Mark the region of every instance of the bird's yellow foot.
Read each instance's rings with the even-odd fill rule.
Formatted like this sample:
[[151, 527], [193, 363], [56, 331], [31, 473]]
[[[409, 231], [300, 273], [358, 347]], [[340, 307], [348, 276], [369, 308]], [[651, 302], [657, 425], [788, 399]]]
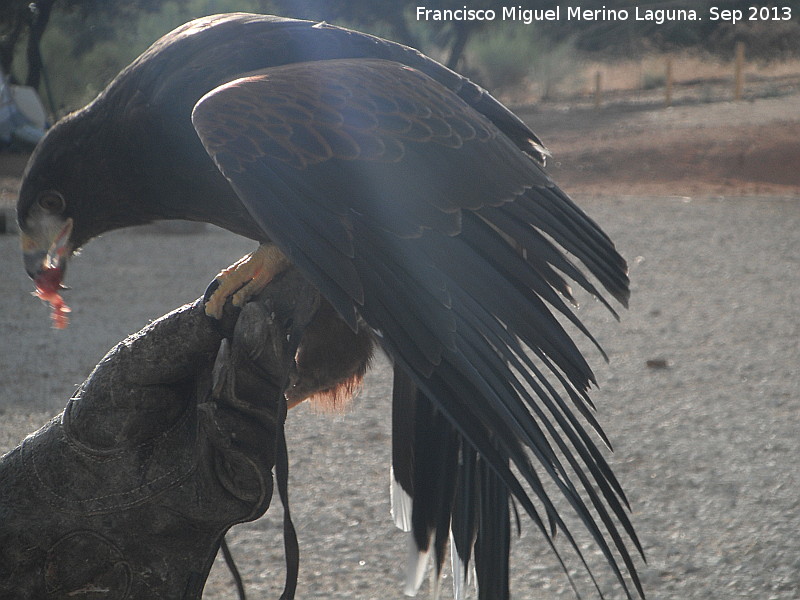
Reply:
[[290, 263], [283, 253], [273, 244], [263, 244], [254, 252], [247, 255], [217, 275], [215, 281], [218, 287], [205, 302], [205, 311], [208, 316], [218, 319], [222, 317], [223, 308], [226, 302], [230, 297], [234, 306], [242, 306], [252, 297], [260, 293], [274, 277], [289, 267]]

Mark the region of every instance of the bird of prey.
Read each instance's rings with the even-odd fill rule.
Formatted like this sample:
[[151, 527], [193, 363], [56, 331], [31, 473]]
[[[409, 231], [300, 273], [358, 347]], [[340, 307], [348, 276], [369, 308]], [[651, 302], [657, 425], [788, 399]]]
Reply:
[[643, 595], [633, 556], [643, 552], [627, 514], [627, 499], [594, 440], [608, 443], [594, 417], [588, 390], [594, 382], [593, 372], [565, 328], [594, 340], [573, 312], [570, 279], [614, 312], [603, 293], [626, 305], [629, 292], [626, 264], [607, 235], [555, 185], [543, 168], [547, 151], [529, 127], [482, 88], [410, 47], [328, 24], [248, 14], [227, 14], [194, 20], [161, 38], [116, 77], [92, 103], [55, 124], [32, 155], [20, 191], [18, 211], [25, 265], [41, 296], [55, 304], [57, 325], [65, 324], [65, 309], [59, 291], [69, 257], [94, 237], [110, 230], [172, 218], [209, 222], [259, 242], [258, 249], [218, 276], [219, 287], [207, 302], [206, 313], [215, 318], [228, 298], [240, 304], [292, 264], [317, 288], [326, 301], [302, 338], [297, 355], [299, 378], [286, 394], [290, 405], [314, 395], [343, 396], [357, 384], [376, 344], [390, 357], [394, 368], [392, 498], [394, 518], [414, 543], [405, 592], [416, 594], [429, 557], [438, 576], [450, 544], [457, 598], [474, 572], [479, 599], [509, 599], [509, 553], [512, 517], [526, 512], [554, 551], [553, 535], [559, 529], [582, 561], [581, 549], [559, 512], [572, 509], [604, 555], [626, 596]]

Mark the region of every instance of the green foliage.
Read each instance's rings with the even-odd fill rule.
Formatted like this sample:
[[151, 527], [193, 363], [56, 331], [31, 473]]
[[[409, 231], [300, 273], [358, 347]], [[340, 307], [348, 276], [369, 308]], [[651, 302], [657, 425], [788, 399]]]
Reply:
[[416, 45], [416, 41], [410, 33], [406, 16], [407, 2], [392, 0], [275, 0], [276, 13], [296, 18], [324, 21], [343, 26], [350, 26], [366, 32], [385, 37], [410, 45]]
[[[59, 116], [83, 106], [96, 96], [120, 71], [153, 42], [176, 27], [196, 17], [223, 12], [271, 12], [272, 4], [261, 0], [159, 0], [157, 10], [149, 11], [145, 10], [87, 14], [77, 10], [54, 12], [42, 43], [42, 50], [55, 109]], [[24, 69], [24, 56], [18, 52], [17, 70]]]
[[489, 89], [508, 89], [517, 85], [532, 71], [535, 54], [539, 51], [535, 39], [527, 28], [515, 26], [493, 28], [482, 33], [473, 39], [468, 55], [478, 72], [481, 80]]
[[577, 53], [571, 40], [554, 41], [545, 36], [538, 27], [514, 24], [487, 30], [472, 41], [468, 54], [478, 73], [476, 77], [487, 87], [492, 90], [508, 90], [520, 85], [524, 80], [530, 79], [536, 84], [543, 99], [552, 97], [558, 85], [567, 78], [577, 74], [580, 66]]
[[560, 40], [554, 40], [540, 36], [536, 38], [539, 50], [534, 56], [534, 61], [532, 77], [540, 89], [540, 96], [544, 99], [550, 99], [556, 95], [558, 86], [569, 79], [576, 79], [580, 76], [581, 66], [580, 56], [571, 37]]

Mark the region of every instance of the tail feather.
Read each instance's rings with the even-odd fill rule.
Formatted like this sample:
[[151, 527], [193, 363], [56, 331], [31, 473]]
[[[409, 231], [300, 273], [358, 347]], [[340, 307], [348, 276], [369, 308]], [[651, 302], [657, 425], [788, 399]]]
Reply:
[[401, 369], [396, 366], [393, 399], [393, 437], [392, 498], [394, 519], [399, 528], [411, 532], [405, 591], [406, 595], [415, 596], [422, 584], [429, 561], [433, 557], [432, 592], [434, 599], [439, 595], [442, 571], [449, 540], [451, 540], [454, 594], [456, 598], [463, 598], [470, 571], [470, 560], [475, 560], [476, 578], [482, 599], [504, 600], [509, 597], [508, 566], [510, 546], [510, 519], [509, 496], [506, 486], [422, 392], [418, 390]]

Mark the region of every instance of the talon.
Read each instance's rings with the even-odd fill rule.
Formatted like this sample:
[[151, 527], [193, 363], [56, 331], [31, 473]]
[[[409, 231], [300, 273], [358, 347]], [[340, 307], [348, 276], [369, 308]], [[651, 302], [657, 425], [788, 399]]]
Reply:
[[230, 297], [234, 306], [241, 307], [251, 298], [261, 292], [274, 277], [286, 269], [290, 264], [288, 260], [278, 248], [272, 244], [263, 244], [254, 252], [247, 255], [217, 275], [215, 279], [208, 287], [205, 294], [205, 312], [209, 316], [219, 320], [222, 316], [223, 308], [226, 302]]
[[203, 296], [203, 300], [204, 304], [208, 302], [219, 287], [220, 283], [216, 278], [210, 282], [205, 291]]

